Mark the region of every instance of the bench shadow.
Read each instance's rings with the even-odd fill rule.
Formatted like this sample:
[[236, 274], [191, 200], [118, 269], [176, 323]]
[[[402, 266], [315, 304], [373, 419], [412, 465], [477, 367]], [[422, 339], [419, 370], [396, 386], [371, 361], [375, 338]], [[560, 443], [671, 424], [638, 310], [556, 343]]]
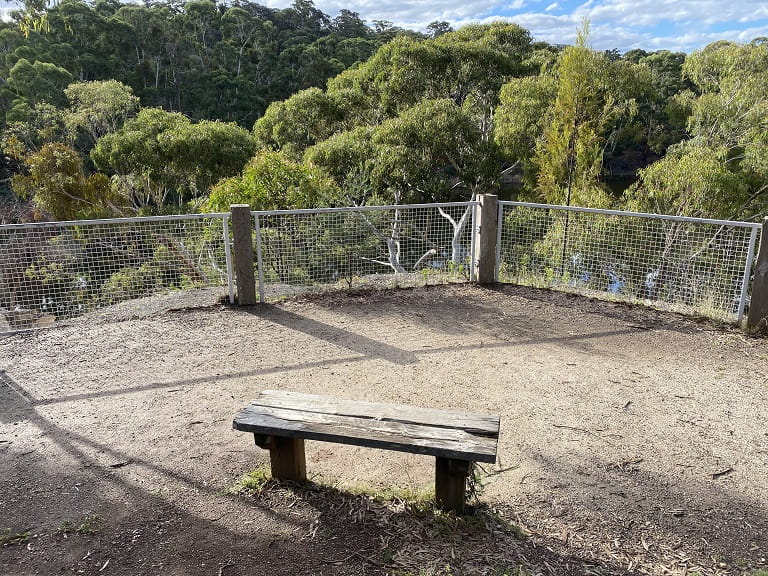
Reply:
[[[0, 426], [34, 429], [42, 441], [54, 444], [62, 453], [54, 461], [33, 450], [14, 455], [6, 442], [0, 444], [0, 465], [11, 472], [0, 475], [0, 498], [4, 502], [0, 529], [11, 535], [30, 533], [20, 544], [0, 546], [0, 565], [26, 573], [30, 568], [37, 573], [72, 571], [91, 574], [100, 573], [108, 563], [110, 573], [124, 575], [158, 573], [209, 576], [212, 572], [229, 576], [373, 574], [362, 559], [353, 558], [344, 566], [316, 569], [318, 560], [326, 556], [341, 557], [353, 544], [349, 539], [324, 541], [310, 537], [313, 519], [318, 514], [311, 509], [298, 516], [294, 506], [244, 506], [242, 497], [235, 493], [225, 493], [167, 467], [114, 449], [107, 444], [60, 427], [37, 411], [31, 404], [32, 399], [21, 386], [0, 371]], [[216, 517], [211, 519], [187, 511], [162, 496], [162, 490], [141, 487], [124, 473], [130, 467], [140, 466], [184, 485], [184, 489], [213, 499]], [[87, 453], [88, 447], [125, 464], [113, 469], [104, 465]], [[219, 520], [239, 511], [252, 509], [250, 516], [235, 518], [232, 524], [251, 528], [232, 530]], [[93, 530], [79, 531], [80, 523], [97, 517]], [[272, 527], [266, 526], [264, 517], [268, 517]]]
[[334, 563], [338, 565], [356, 557], [386, 573], [451, 575], [547, 573], [566, 576], [590, 573], [631, 576], [639, 573], [610, 558], [595, 559], [573, 554], [561, 554], [552, 550], [553, 541], [548, 537], [530, 538], [526, 531], [515, 524], [511, 511], [479, 501], [469, 505], [463, 515], [437, 510], [433, 499], [407, 492], [406, 496], [398, 496], [397, 490], [369, 491], [355, 493], [324, 484], [309, 481], [297, 482], [268, 480], [263, 488], [248, 494], [254, 506], [285, 500], [287, 494], [308, 504], [319, 512], [317, 529], [332, 539], [344, 534], [356, 533], [356, 546]]
[[[0, 464], [13, 472], [0, 478], [0, 495], [4, 501], [2, 529], [36, 534], [28, 549], [23, 545], [0, 546], [0, 562], [4, 566], [46, 571], [81, 571], [96, 574], [109, 560], [110, 572], [123, 576], [167, 570], [169, 574], [206, 575], [217, 572], [226, 576], [309, 575], [384, 575], [405, 564], [440, 574], [445, 566], [455, 566], [454, 574], [474, 574], [461, 568], [482, 561], [490, 569], [526, 567], [530, 571], [554, 566], [558, 574], [582, 574], [585, 565], [596, 566], [595, 561], [568, 554], [561, 555], [523, 540], [509, 520], [483, 505], [474, 516], [435, 515], [431, 510], [415, 510], [397, 501], [379, 504], [369, 497], [311, 483], [289, 487], [294, 498], [283, 497], [286, 492], [266, 492], [276, 498], [255, 498], [223, 492], [159, 462], [115, 449], [106, 442], [62, 427], [35, 409], [34, 398], [6, 374], [0, 373], [0, 426], [35, 433], [40, 443], [54, 444], [59, 455], [54, 459], [36, 451], [15, 454], [9, 445], [0, 444]], [[211, 519], [183, 508], [164, 496], [152, 474], [140, 474], [136, 467], [145, 468], [163, 481], [177, 482], [188, 495], [181, 499], [194, 510], [204, 510]], [[74, 528], [86, 517], [100, 516], [104, 523], [91, 533], [70, 533], [66, 539], [60, 530], [66, 521]], [[603, 574], [633, 574], [607, 558], [598, 562]], [[93, 452], [127, 464], [116, 467], [107, 466], [93, 456]], [[40, 550], [40, 554], [30, 556], [29, 550]], [[151, 482], [138, 480], [137, 473]]]

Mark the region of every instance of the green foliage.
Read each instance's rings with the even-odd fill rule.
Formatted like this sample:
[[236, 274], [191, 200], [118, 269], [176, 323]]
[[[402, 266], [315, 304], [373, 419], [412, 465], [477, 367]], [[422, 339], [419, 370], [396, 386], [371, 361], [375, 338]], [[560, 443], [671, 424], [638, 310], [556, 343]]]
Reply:
[[550, 109], [557, 96], [558, 86], [556, 77], [545, 70], [540, 75], [513, 79], [502, 87], [500, 95], [500, 105], [494, 116], [496, 127], [495, 136], [497, 144], [510, 162], [523, 164], [524, 174], [535, 183], [535, 170], [532, 164], [532, 158], [538, 142], [550, 120]]
[[207, 192], [213, 184], [223, 177], [231, 176], [238, 173], [252, 156], [255, 150], [254, 142], [249, 132], [233, 123], [206, 120], [196, 123], [180, 123], [157, 135], [157, 141], [165, 160], [169, 162], [173, 171], [185, 180], [191, 194], [195, 197]]
[[[373, 133], [373, 142], [376, 147], [377, 158], [372, 173], [373, 181], [381, 183], [380, 188], [386, 187], [412, 193], [404, 197], [413, 200], [444, 197], [441, 191], [446, 189], [445, 179], [451, 173], [472, 190], [486, 183], [493, 182], [495, 169], [493, 153], [484, 146], [479, 129], [469, 114], [449, 99], [423, 101], [402, 113], [399, 117], [383, 123]], [[489, 155], [492, 165], [488, 167]]]
[[342, 183], [342, 188], [352, 204], [365, 204], [373, 187], [368, 186], [362, 195], [350, 193], [350, 188], [346, 185], [348, 180], [355, 175], [360, 175], [370, 183], [370, 173], [375, 163], [376, 147], [373, 142], [374, 127], [362, 126], [350, 130], [336, 133], [307, 150], [303, 159], [309, 164], [322, 167], [337, 182]]
[[105, 521], [101, 515], [95, 514], [86, 515], [76, 529], [76, 533], [83, 535], [93, 534], [99, 531], [103, 525]]
[[285, 101], [272, 104], [261, 119], [254, 125], [254, 134], [259, 146], [298, 153], [332, 135], [341, 119], [341, 115], [338, 104], [333, 96], [317, 88], [312, 88], [299, 92]]
[[328, 269], [325, 274], [328, 280], [343, 280], [348, 288], [352, 287], [355, 278], [363, 275], [364, 263], [364, 258], [375, 258], [380, 245], [380, 240], [370, 229], [364, 220], [364, 216], [359, 213], [352, 213], [346, 212], [341, 214], [327, 217], [319, 224], [320, 236], [318, 244], [320, 249], [327, 259]]
[[81, 535], [88, 535], [97, 533], [102, 527], [105, 521], [101, 515], [95, 514], [86, 515], [79, 524], [74, 523], [70, 520], [66, 520], [61, 523], [58, 529], [59, 533], [66, 537], [70, 533], [75, 532]]
[[25, 103], [21, 103], [8, 112], [9, 124], [3, 134], [3, 151], [12, 158], [16, 160], [21, 160], [30, 153], [37, 151], [46, 143], [53, 142], [64, 142], [67, 138], [67, 132], [63, 110], [46, 103], [38, 103], [33, 109]]
[[177, 182], [168, 164], [168, 158], [159, 141], [160, 135], [181, 125], [189, 124], [189, 120], [180, 113], [171, 113], [155, 108], [145, 108], [134, 118], [125, 123], [122, 129], [101, 138], [91, 153], [92, 160], [99, 169], [112, 171], [118, 174], [146, 174], [148, 179], [158, 186], [166, 185], [171, 186]]
[[10, 528], [6, 528], [0, 536], [0, 545], [4, 546], [12, 544], [20, 544], [28, 541], [31, 536], [31, 532], [27, 531], [23, 532], [13, 532]]
[[477, 189], [493, 190], [497, 182], [500, 159], [492, 134], [492, 110], [498, 102], [498, 89], [511, 75], [527, 72], [531, 43], [529, 33], [516, 25], [498, 23], [484, 26], [469, 26], [455, 32], [440, 29], [435, 39], [418, 39], [402, 36], [380, 48], [372, 58], [329, 81], [327, 91], [312, 89], [299, 93], [282, 103], [273, 104], [253, 128], [260, 145], [276, 149], [324, 168], [341, 187], [353, 172], [363, 172], [368, 179], [374, 192], [388, 201], [425, 201], [448, 198], [450, 189], [460, 187], [473, 192]]
[[695, 217], [712, 217], [737, 213], [741, 204], [747, 199], [749, 192], [737, 174], [731, 171], [716, 150], [693, 142], [687, 142], [676, 146], [670, 150], [667, 156], [640, 171], [640, 182], [628, 190], [625, 196], [628, 208], [632, 210], [665, 214], [674, 214]]
[[335, 185], [323, 171], [311, 165], [303, 165], [293, 161], [281, 152], [261, 151], [252, 158], [243, 171], [242, 175], [223, 180], [214, 187], [207, 201], [206, 208], [210, 211], [227, 211], [232, 204], [248, 204], [255, 210], [272, 210], [292, 208], [307, 208], [334, 204], [339, 194]]
[[247, 131], [231, 123], [204, 121], [194, 124], [182, 115], [152, 108], [145, 108], [134, 118], [128, 120], [122, 128], [101, 138], [91, 153], [94, 164], [102, 170], [114, 173], [119, 184], [136, 209], [159, 209], [174, 202], [181, 207], [186, 201], [200, 198], [219, 178], [235, 175], [253, 154], [254, 146], [252, 138]]
[[768, 95], [764, 89], [768, 78], [768, 46], [762, 43], [740, 44], [719, 41], [690, 56], [682, 67], [684, 72], [701, 94], [687, 93], [687, 103], [691, 112], [687, 126], [691, 138], [670, 149], [666, 157], [640, 173], [639, 183], [627, 193], [627, 201], [632, 205], [648, 209], [658, 209], [668, 213], [720, 218], [751, 219], [768, 211], [768, 134], [764, 121], [768, 114]]
[[64, 92], [70, 104], [68, 113], [65, 117], [65, 122], [68, 128], [73, 132], [81, 130], [88, 134], [94, 143], [104, 135], [117, 131], [129, 117], [135, 114], [138, 108], [139, 100], [132, 92], [131, 88], [115, 80], [106, 81], [76, 82], [69, 85]]
[[58, 220], [69, 220], [110, 215], [115, 211], [120, 199], [112, 188], [108, 178], [102, 174], [85, 175], [81, 157], [76, 151], [62, 144], [50, 143], [44, 145], [39, 151], [31, 154], [24, 159], [29, 171], [28, 175], [17, 174], [12, 181], [13, 189], [18, 196], [32, 200], [40, 210]]
[[[0, 75], [0, 125], [5, 156], [0, 164], [4, 180], [18, 174], [14, 186], [50, 215], [85, 216], [128, 212], [159, 213], [196, 210], [216, 182], [227, 177], [211, 200], [223, 208], [225, 198], [244, 198], [255, 206], [290, 207], [342, 201], [365, 203], [375, 196], [385, 202], [447, 200], [495, 190], [502, 170], [523, 177], [523, 195], [543, 197], [547, 201], [607, 207], [612, 201], [603, 182], [610, 173], [631, 176], [640, 168], [640, 183], [625, 198], [629, 205], [692, 214], [752, 219], [768, 209], [768, 132], [765, 128], [768, 44], [717, 42], [689, 56], [666, 51], [595, 52], [588, 47], [588, 29], [581, 30], [577, 45], [563, 48], [532, 42], [529, 32], [509, 22], [467, 26], [455, 31], [439, 20], [430, 24], [428, 37], [375, 20], [369, 28], [358, 14], [345, 9], [332, 19], [307, 0], [298, 0], [286, 9], [275, 9], [245, 1], [222, 7], [209, 0], [192, 0], [181, 4], [63, 1], [57, 3], [25, 2], [21, 23], [0, 23]], [[267, 170], [278, 190], [238, 174], [257, 149], [276, 151], [296, 165], [289, 168], [280, 161]], [[299, 161], [317, 182], [296, 184]], [[367, 182], [366, 192], [346, 190], [358, 175]], [[53, 143], [83, 155], [79, 169], [71, 152], [52, 152]], [[698, 160], [711, 180], [705, 183], [692, 170]], [[252, 136], [231, 122], [253, 127]], [[112, 178], [91, 174], [94, 166]]]
[[65, 104], [64, 88], [72, 81], [73, 77], [69, 71], [53, 63], [36, 60], [32, 63], [24, 57], [15, 62], [8, 72], [7, 83], [7, 88], [15, 97], [33, 107], [40, 102], [44, 102], [56, 105], [61, 105]]
[[270, 473], [264, 468], [257, 468], [252, 471], [243, 475], [232, 490], [234, 492], [245, 492], [249, 494], [259, 494], [273, 482]]
[[[375, 127], [362, 126], [347, 132], [341, 132], [307, 150], [305, 157], [307, 161], [325, 168], [337, 182], [344, 183], [348, 176], [359, 170], [369, 178], [371, 188], [388, 202], [405, 202], [447, 199], [450, 180], [458, 181], [471, 190], [484, 186], [491, 188], [495, 183], [498, 160], [493, 145], [483, 140], [474, 118], [450, 99], [425, 100]], [[352, 201], [367, 201], [359, 198]]]
[[611, 202], [599, 184], [602, 169], [603, 147], [618, 120], [624, 115], [631, 113], [633, 103], [622, 91], [623, 84], [616, 65], [603, 54], [592, 51], [588, 46], [588, 24], [578, 34], [576, 45], [567, 47], [563, 52], [557, 69], [558, 81], [557, 94], [548, 111], [548, 122], [537, 145], [533, 160], [537, 173], [537, 192], [549, 203], [587, 206], [606, 207]]
[[273, 9], [248, 1], [225, 7], [206, 0], [175, 4], [161, 3], [138, 5], [128, 2], [104, 2], [93, 5], [77, 0], [64, 0], [48, 7], [44, 1], [24, 11], [26, 37], [15, 29], [15, 24], [4, 25], [17, 33], [8, 36], [10, 54], [23, 54], [28, 61], [49, 62], [67, 70], [71, 77], [85, 81], [114, 79], [131, 87], [143, 105], [182, 111], [193, 119], [218, 119], [250, 126], [270, 102], [286, 98], [299, 89], [324, 85], [327, 79], [358, 61], [364, 61], [382, 44], [391, 39], [393, 33], [380, 34], [367, 27], [357, 14], [344, 10], [333, 21], [310, 3], [302, 0], [287, 9]]
[[192, 269], [185, 270], [178, 265], [178, 259], [173, 252], [173, 246], [169, 239], [157, 238], [150, 238], [149, 242], [159, 242], [152, 251], [151, 257], [137, 267], [126, 267], [114, 272], [101, 287], [101, 302], [107, 305], [147, 296], [168, 290], [190, 288], [195, 286], [195, 277], [199, 274]]

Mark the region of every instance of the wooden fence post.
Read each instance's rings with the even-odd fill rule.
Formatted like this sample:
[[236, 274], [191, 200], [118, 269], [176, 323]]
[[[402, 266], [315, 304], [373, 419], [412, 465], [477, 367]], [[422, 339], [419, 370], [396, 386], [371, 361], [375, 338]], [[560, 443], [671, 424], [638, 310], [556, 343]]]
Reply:
[[246, 204], [231, 205], [231, 217], [233, 229], [233, 239], [234, 247], [233, 252], [237, 291], [237, 301], [240, 306], [256, 304], [256, 297], [254, 269], [253, 232], [253, 220], [251, 213], [250, 206]]
[[475, 279], [480, 284], [491, 284], [495, 282], [496, 262], [496, 256], [498, 205], [498, 196], [489, 194], [482, 194], [477, 196], [480, 204], [477, 210], [476, 227], [474, 233], [476, 238], [475, 243], [477, 253], [475, 261]]
[[747, 323], [747, 326], [750, 331], [761, 331], [768, 332], [768, 218], [764, 218], [760, 240], [760, 248], [756, 259], [751, 298]]

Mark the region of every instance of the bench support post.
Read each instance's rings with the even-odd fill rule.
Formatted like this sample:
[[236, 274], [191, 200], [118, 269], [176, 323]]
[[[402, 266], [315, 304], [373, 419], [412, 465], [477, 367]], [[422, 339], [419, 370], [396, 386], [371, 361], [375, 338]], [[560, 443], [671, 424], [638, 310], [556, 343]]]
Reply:
[[268, 449], [270, 453], [271, 472], [272, 478], [280, 480], [302, 481], [306, 479], [306, 468], [304, 444], [304, 439], [269, 436], [254, 434], [255, 443], [262, 448]]
[[464, 507], [466, 491], [466, 482], [471, 466], [471, 462], [464, 460], [459, 460], [437, 457], [436, 460], [436, 473], [435, 486], [436, 502], [439, 507], [448, 510], [452, 510], [458, 513], [462, 512]]

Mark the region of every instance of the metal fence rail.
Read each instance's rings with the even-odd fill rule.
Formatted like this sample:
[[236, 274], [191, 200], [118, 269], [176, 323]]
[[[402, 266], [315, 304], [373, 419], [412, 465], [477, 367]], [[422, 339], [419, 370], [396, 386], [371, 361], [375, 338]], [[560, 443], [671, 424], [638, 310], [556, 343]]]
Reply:
[[[499, 202], [496, 268], [498, 281], [560, 288], [600, 296], [665, 305], [714, 317], [741, 320], [748, 297], [756, 241], [760, 224], [699, 219], [514, 202]], [[228, 285], [231, 302], [234, 290], [229, 213], [0, 226], [0, 333], [42, 327], [116, 303], [175, 290]], [[360, 287], [415, 286], [475, 279], [477, 222], [478, 201], [458, 203], [253, 212], [254, 267], [261, 301], [307, 292]]]
[[26, 224], [0, 226], [0, 333], [48, 326], [57, 320], [74, 317], [115, 303], [177, 289], [226, 285], [228, 265], [225, 251], [228, 214], [207, 214], [201, 215]]
[[254, 223], [259, 294], [261, 300], [307, 291], [340, 289], [362, 286], [388, 287], [393, 286], [412, 286], [472, 279], [472, 221], [476, 202], [459, 203], [254, 212]]
[[759, 224], [713, 220], [514, 202], [499, 202], [499, 236], [497, 246], [497, 277], [499, 281], [540, 286], [551, 286], [632, 301], [644, 301], [715, 317], [741, 320], [748, 297], [748, 288]]

